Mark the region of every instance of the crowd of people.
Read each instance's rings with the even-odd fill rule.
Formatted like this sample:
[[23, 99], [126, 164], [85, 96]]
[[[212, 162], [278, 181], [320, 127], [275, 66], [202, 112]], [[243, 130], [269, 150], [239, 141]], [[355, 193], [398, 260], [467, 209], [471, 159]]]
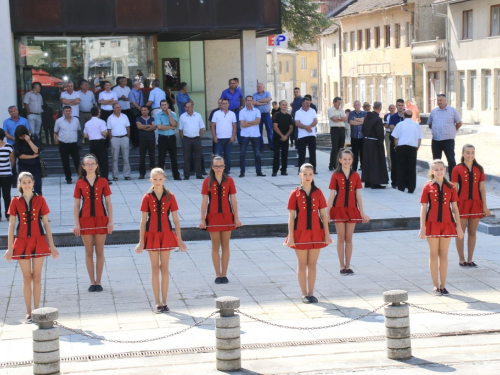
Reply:
[[[140, 179], [146, 178], [146, 152], [149, 157], [149, 176], [152, 186], [144, 196], [140, 209], [142, 215], [136, 252], [148, 251], [151, 261], [153, 291], [157, 313], [167, 312], [169, 250], [188, 250], [183, 241], [175, 196], [166, 186], [165, 157], [169, 153], [173, 180], [181, 180], [177, 159], [177, 139], [181, 139], [184, 155], [184, 181], [190, 178], [192, 169], [197, 179], [203, 179], [199, 228], [209, 231], [212, 245], [212, 258], [217, 284], [228, 284], [231, 232], [243, 224], [239, 221], [235, 181], [230, 177], [232, 144], [237, 141], [240, 145], [240, 177], [245, 177], [245, 156], [248, 145], [252, 144], [257, 176], [264, 176], [259, 156], [264, 146], [262, 130], [266, 130], [269, 147], [274, 150], [272, 176], [287, 175], [287, 156], [290, 143], [298, 149], [300, 186], [291, 192], [287, 207], [289, 211], [288, 234], [284, 244], [295, 250], [298, 262], [297, 274], [303, 303], [318, 303], [314, 293], [316, 265], [321, 249], [332, 243], [328, 223], [335, 222], [340, 272], [343, 276], [355, 274], [350, 265], [353, 249], [353, 235], [356, 223], [371, 220], [363, 211], [361, 188], [382, 189], [389, 184], [388, 169], [392, 187], [412, 194], [416, 187], [416, 158], [422, 137], [417, 110], [401, 99], [389, 107], [389, 114], [381, 116], [382, 103], [377, 101], [372, 104], [355, 101], [353, 110], [343, 110], [341, 97], [336, 97], [328, 113], [332, 146], [329, 168], [332, 173], [328, 200], [315, 185], [317, 113], [310, 96], [301, 96], [300, 89], [295, 88], [291, 114], [286, 101], [272, 103], [271, 96], [260, 83], [254, 95], [243, 96], [237, 78], [232, 78], [209, 118], [213, 141], [213, 156], [207, 178], [201, 148], [201, 139], [205, 126], [202, 116], [196, 112], [186, 84], [180, 83], [181, 90], [174, 99], [171, 93], [161, 90], [159, 81], [153, 82], [154, 88], [145, 104], [138, 80], [130, 91], [122, 80], [112, 91], [110, 82], [105, 81], [96, 103], [89, 106], [87, 121], [81, 123], [83, 97], [76, 95], [71, 82], [61, 99], [62, 117], [57, 120], [54, 128], [67, 183], [72, 184], [70, 158], [79, 173], [74, 192], [74, 235], [82, 237], [90, 281], [89, 292], [102, 292], [101, 278], [103, 270], [105, 237], [114, 231], [110, 184], [118, 179], [118, 156], [122, 154], [124, 180], [130, 180], [129, 149], [135, 138], [140, 151]], [[450, 238], [456, 237], [461, 267], [476, 267], [473, 257], [477, 225], [480, 218], [490, 214], [486, 202], [484, 170], [475, 159], [475, 147], [467, 144], [462, 151], [462, 162], [456, 167], [454, 149], [454, 138], [461, 124], [457, 111], [446, 104], [446, 97], [441, 94], [427, 124], [432, 130], [432, 148], [434, 160], [431, 164], [429, 181], [422, 189], [420, 237], [428, 241], [430, 256], [430, 271], [435, 294], [446, 295], [447, 257]], [[38, 84], [34, 83], [27, 105], [29, 119], [23, 119], [15, 106], [9, 107], [10, 116], [0, 133], [0, 179], [6, 212], [9, 222], [7, 260], [18, 260], [22, 270], [28, 322], [31, 318], [31, 309], [39, 307], [43, 259], [47, 256], [59, 257], [52, 238], [48, 216], [49, 208], [42, 194], [37, 112]], [[79, 160], [78, 147], [80, 130], [89, 141], [91, 153]], [[463, 232], [468, 227], [468, 254], [465, 260]], [[112, 154], [112, 182], [108, 173], [108, 144]], [[10, 184], [16, 184], [20, 195], [10, 200]], [[441, 158], [443, 151], [446, 155], [451, 182], [445, 177], [446, 167]], [[154, 161], [156, 144], [159, 151], [159, 164]], [[351, 149], [346, 148], [346, 136], [350, 138]], [[309, 164], [305, 161], [307, 148], [309, 152]], [[14, 154], [18, 160], [16, 176]]]

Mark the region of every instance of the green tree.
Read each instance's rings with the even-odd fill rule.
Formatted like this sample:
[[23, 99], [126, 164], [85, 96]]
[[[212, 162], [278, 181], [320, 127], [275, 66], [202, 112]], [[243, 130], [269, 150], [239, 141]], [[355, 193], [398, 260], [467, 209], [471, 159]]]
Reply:
[[331, 24], [330, 20], [326, 19], [323, 14], [319, 11], [319, 3], [308, 0], [282, 0], [281, 5], [282, 28], [290, 34], [289, 46], [292, 47], [306, 43], [314, 43], [316, 38], [320, 31], [330, 26]]

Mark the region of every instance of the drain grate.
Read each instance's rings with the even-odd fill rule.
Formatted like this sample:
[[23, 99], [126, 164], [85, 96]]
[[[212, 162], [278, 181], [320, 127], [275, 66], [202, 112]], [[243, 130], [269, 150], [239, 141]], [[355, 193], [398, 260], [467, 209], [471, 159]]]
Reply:
[[[131, 358], [174, 355], [185, 354], [212, 353], [216, 351], [216, 347], [212, 346], [208, 347], [182, 348], [177, 349], [159, 350], [131, 351], [131, 352], [90, 355], [62, 357], [60, 362], [77, 362], [94, 361], [112, 359]], [[340, 343], [346, 343], [383, 341], [387, 338], [384, 336], [364, 336], [362, 337], [357, 337], [296, 341], [279, 342], [269, 343], [243, 344], [240, 348], [246, 350], [285, 347], [291, 347], [311, 345], [324, 345]], [[478, 330], [474, 331], [463, 331], [436, 333], [426, 333], [412, 334], [410, 338], [414, 339], [440, 337], [461, 336], [487, 334], [499, 334], [500, 330]], [[27, 360], [25, 361], [15, 361], [0, 363], [0, 368], [24, 366], [33, 365], [33, 360]]]

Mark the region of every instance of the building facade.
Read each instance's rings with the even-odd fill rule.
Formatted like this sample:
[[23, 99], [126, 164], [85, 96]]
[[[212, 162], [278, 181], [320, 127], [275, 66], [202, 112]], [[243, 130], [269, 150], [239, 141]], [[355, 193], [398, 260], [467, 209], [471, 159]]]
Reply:
[[446, 5], [446, 11], [448, 23], [450, 69], [449, 80], [449, 103], [457, 108], [462, 117], [463, 123], [474, 124], [500, 124], [500, 97], [498, 93], [500, 89], [500, 57], [498, 53], [500, 49], [500, 2], [496, 0], [468, 1], [440, 1], [434, 3]]
[[300, 87], [302, 95], [308, 94], [312, 96], [313, 103], [318, 104], [318, 84], [319, 80], [318, 61], [318, 49], [317, 44], [312, 45], [308, 44], [299, 46], [296, 49], [296, 64], [295, 64], [297, 71], [297, 83], [296, 87]]
[[214, 107], [229, 78], [238, 77], [245, 95], [255, 93], [257, 81], [266, 82], [266, 36], [281, 32], [280, 0], [253, 0], [242, 3], [229, 0], [208, 1], [190, 0], [146, 0], [139, 2], [128, 0], [117, 2], [110, 0], [50, 0], [39, 2], [28, 0], [0, 0], [0, 45], [5, 56], [0, 63], [3, 72], [8, 78], [0, 94], [5, 115], [8, 106], [15, 104], [21, 106], [23, 94], [30, 90], [33, 81], [43, 82], [42, 95], [46, 104], [56, 110], [60, 108], [59, 96], [65, 82], [72, 80], [77, 84], [82, 79], [87, 79], [92, 89], [98, 89], [99, 77], [105, 78], [115, 84], [116, 77], [123, 76], [130, 79], [141, 78], [146, 95], [153, 79], [159, 79], [162, 87], [170, 86], [175, 94], [180, 82], [187, 82], [190, 95], [195, 102], [196, 110], [204, 115]]

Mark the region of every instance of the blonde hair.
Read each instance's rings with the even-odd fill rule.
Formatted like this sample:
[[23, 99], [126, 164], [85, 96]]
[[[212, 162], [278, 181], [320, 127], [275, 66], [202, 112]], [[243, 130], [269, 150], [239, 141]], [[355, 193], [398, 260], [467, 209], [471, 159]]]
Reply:
[[[436, 165], [441, 164], [446, 170], [446, 167], [443, 161], [439, 159], [434, 159], [430, 164], [429, 174], [428, 175], [429, 181], [433, 181], [435, 180], [435, 176], [433, 172]], [[443, 181], [448, 187], [452, 187], [455, 185], [452, 185], [443, 175]]]
[[27, 177], [31, 179], [34, 185], [35, 182], [34, 177], [30, 172], [21, 172], [18, 176], [18, 182], [17, 186], [18, 190], [21, 195], [23, 194], [23, 190], [20, 183], [21, 183], [21, 179]]
[[[150, 173], [151, 178], [152, 177], [155, 175], [161, 174], [162, 176], [166, 178], [166, 174], [164, 170], [162, 168], [156, 167], [158, 168], [153, 168]], [[170, 199], [170, 191], [164, 186], [163, 187], [163, 191], [166, 193], [167, 199], [168, 202]], [[152, 186], [150, 190], [154, 189], [154, 186]]]

